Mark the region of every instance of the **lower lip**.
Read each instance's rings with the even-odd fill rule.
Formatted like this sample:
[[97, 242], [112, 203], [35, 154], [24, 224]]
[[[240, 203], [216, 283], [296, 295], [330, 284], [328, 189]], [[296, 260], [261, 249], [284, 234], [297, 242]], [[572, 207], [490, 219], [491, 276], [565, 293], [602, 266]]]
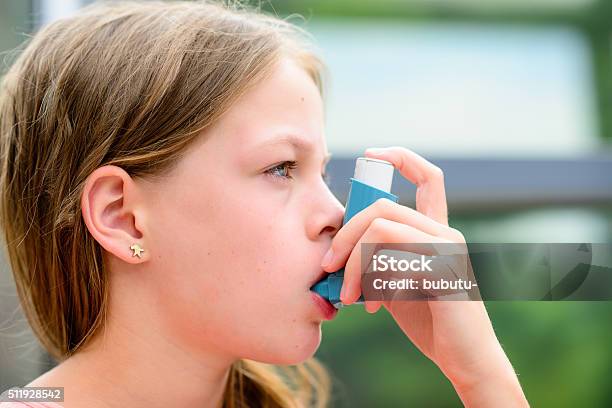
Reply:
[[338, 311], [330, 302], [326, 300], [316, 293], [311, 291], [311, 295], [314, 301], [320, 309], [325, 320], [332, 320], [336, 315]]

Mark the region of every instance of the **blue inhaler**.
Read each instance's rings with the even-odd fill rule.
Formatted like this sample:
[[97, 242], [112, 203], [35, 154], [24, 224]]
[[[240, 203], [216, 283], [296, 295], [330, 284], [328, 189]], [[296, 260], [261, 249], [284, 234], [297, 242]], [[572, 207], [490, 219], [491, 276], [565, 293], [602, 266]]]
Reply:
[[[398, 203], [398, 197], [390, 192], [393, 177], [394, 169], [393, 165], [386, 161], [376, 159], [359, 157], [356, 162], [354, 177], [350, 179], [350, 187], [343, 221], [343, 225], [347, 223], [353, 216], [381, 198], [386, 198]], [[344, 278], [344, 268], [334, 272], [329, 274], [323, 279], [313, 285], [310, 289], [329, 301], [336, 309], [340, 309], [343, 305], [340, 299], [340, 293]], [[363, 295], [354, 303], [364, 303]]]

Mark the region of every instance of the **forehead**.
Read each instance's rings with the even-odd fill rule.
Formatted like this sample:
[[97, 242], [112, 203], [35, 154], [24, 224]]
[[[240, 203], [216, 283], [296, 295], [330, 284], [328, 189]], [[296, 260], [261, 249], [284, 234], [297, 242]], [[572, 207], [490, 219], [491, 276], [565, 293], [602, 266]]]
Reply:
[[265, 78], [251, 88], [237, 100], [222, 119], [235, 137], [236, 146], [249, 146], [267, 141], [280, 135], [287, 135], [288, 141], [298, 143], [302, 142], [300, 147], [306, 147], [305, 142], [325, 148], [324, 131], [324, 111], [322, 98], [316, 85], [310, 76], [299, 65], [288, 59], [282, 59]]

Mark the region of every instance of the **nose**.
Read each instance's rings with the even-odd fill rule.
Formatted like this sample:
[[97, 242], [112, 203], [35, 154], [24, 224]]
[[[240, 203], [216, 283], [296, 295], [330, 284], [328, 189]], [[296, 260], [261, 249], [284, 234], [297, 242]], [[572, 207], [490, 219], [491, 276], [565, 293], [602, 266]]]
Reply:
[[310, 216], [307, 225], [307, 235], [312, 240], [319, 240], [323, 234], [332, 239], [341, 227], [344, 214], [344, 207], [341, 202], [337, 199], [327, 186], [324, 188], [312, 193], [317, 195], [312, 201], [313, 207], [310, 212]]

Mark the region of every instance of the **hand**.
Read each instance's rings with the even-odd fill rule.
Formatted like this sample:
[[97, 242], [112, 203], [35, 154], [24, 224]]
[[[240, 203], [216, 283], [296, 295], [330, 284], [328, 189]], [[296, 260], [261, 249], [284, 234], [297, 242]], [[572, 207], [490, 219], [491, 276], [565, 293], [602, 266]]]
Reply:
[[[399, 326], [416, 347], [436, 364], [453, 384], [464, 404], [472, 406], [499, 406], [505, 403], [509, 406], [528, 406], [513, 369], [497, 339], [482, 301], [423, 300], [405, 301], [366, 301], [365, 307], [368, 312], [375, 313], [382, 305], [386, 308]], [[342, 304], [349, 305], [356, 301], [361, 293], [361, 243], [459, 243], [465, 245], [465, 240], [461, 232], [448, 226], [447, 207], [443, 171], [417, 154], [403, 147], [392, 147], [381, 149], [367, 149], [365, 156], [388, 161], [408, 180], [416, 185], [416, 210], [382, 199], [355, 215], [341, 228], [333, 239], [331, 249], [333, 255], [330, 262], [322, 266], [327, 272], [333, 272], [345, 265], [344, 281], [341, 296]]]

